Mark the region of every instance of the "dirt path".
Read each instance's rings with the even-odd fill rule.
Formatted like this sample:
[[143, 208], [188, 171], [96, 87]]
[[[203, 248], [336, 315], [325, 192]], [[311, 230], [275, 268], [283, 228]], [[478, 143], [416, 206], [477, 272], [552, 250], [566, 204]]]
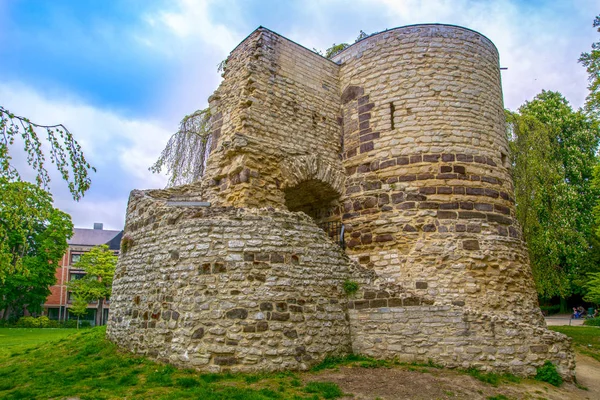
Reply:
[[318, 374], [306, 374], [305, 381], [329, 381], [337, 383], [344, 392], [353, 395], [353, 400], [432, 399], [487, 399], [491, 397], [502, 395], [509, 399], [588, 400], [600, 400], [600, 362], [586, 356], [577, 355], [577, 375], [579, 384], [589, 390], [580, 389], [574, 384], [563, 384], [559, 389], [546, 383], [526, 379], [517, 384], [502, 384], [497, 387], [482, 382], [470, 376], [455, 371], [431, 368], [407, 367], [369, 369], [356, 367], [341, 367], [337, 370], [324, 371]]
[[579, 354], [576, 354], [576, 375], [579, 384], [588, 388], [588, 394], [590, 395], [589, 399], [600, 399], [600, 363], [591, 357]]

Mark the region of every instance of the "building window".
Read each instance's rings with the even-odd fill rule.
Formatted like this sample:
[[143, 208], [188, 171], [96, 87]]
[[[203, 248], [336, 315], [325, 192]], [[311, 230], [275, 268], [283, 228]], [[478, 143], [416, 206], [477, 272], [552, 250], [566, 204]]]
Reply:
[[73, 265], [80, 261], [81, 255], [82, 254], [71, 254], [71, 265]]
[[79, 273], [75, 273], [71, 272], [70, 275], [69, 280], [72, 281], [78, 280], [82, 278], [85, 274]]
[[59, 318], [59, 308], [48, 308], [47, 310], [48, 318], [52, 320], [58, 320]]

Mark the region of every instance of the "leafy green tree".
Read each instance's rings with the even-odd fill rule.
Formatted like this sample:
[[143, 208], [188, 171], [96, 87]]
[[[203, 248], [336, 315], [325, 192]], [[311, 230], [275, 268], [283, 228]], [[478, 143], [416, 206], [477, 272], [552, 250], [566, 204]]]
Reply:
[[80, 261], [75, 264], [75, 267], [83, 269], [86, 273], [82, 278], [69, 283], [68, 288], [74, 296], [88, 303], [97, 299], [98, 301], [96, 320], [96, 325], [101, 325], [103, 321], [103, 302], [110, 297], [112, 289], [112, 284], [117, 260], [117, 256], [111, 251], [107, 245], [101, 245], [93, 248], [88, 252], [81, 255]]
[[25, 309], [32, 313], [40, 313], [42, 304], [50, 292], [48, 287], [55, 283], [55, 269], [67, 248], [67, 239], [71, 237], [73, 230], [70, 216], [52, 206], [52, 198], [49, 193], [33, 184], [25, 182], [12, 182], [0, 177], [0, 308], [6, 318], [11, 314], [22, 315]]
[[77, 327], [79, 330], [80, 320], [81, 317], [87, 314], [88, 306], [88, 302], [86, 299], [79, 296], [74, 296], [73, 301], [69, 309], [69, 313], [77, 316]]
[[584, 295], [584, 300], [597, 305], [600, 306], [600, 272], [595, 272], [597, 273], [592, 273], [588, 275], [589, 280], [586, 284], [587, 292], [585, 296]]
[[[586, 100], [586, 110], [597, 115], [600, 111], [600, 42], [596, 42], [592, 44], [592, 51], [582, 53], [579, 59], [580, 63], [585, 66], [589, 76], [589, 94]], [[593, 27], [596, 28], [599, 33], [600, 31], [600, 15], [595, 17], [593, 23]]]
[[600, 136], [597, 123], [581, 111], [574, 111], [564, 97], [556, 92], [544, 91], [530, 102], [526, 102], [517, 113], [507, 113], [517, 208], [517, 218], [523, 227], [524, 236], [528, 244], [534, 277], [540, 297], [547, 299], [556, 296], [565, 299], [575, 293], [583, 294], [586, 274], [598, 266], [598, 242], [594, 236], [594, 221], [592, 210], [600, 192], [592, 185], [593, 167], [597, 164], [596, 153]]

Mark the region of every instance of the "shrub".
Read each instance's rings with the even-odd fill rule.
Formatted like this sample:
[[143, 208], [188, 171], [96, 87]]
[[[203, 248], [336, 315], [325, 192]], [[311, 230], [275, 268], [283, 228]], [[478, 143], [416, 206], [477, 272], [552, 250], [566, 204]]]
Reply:
[[41, 316], [37, 318], [38, 322], [38, 326], [41, 328], [45, 328], [49, 327], [50, 321], [50, 319], [46, 316]]
[[343, 288], [345, 292], [347, 295], [351, 295], [357, 292], [359, 288], [359, 286], [357, 282], [349, 280], [345, 280], [343, 283]]
[[600, 317], [596, 317], [598, 318], [594, 318], [586, 319], [583, 324], [585, 325], [592, 326], [600, 326]]
[[30, 316], [24, 316], [26, 317], [21, 317], [18, 321], [16, 325], [17, 327], [26, 328], [39, 328], [40, 324], [37, 318]]
[[555, 365], [549, 361], [545, 361], [544, 365], [537, 368], [537, 373], [535, 377], [536, 380], [547, 382], [555, 386], [560, 386], [563, 382], [562, 378], [557, 371]]

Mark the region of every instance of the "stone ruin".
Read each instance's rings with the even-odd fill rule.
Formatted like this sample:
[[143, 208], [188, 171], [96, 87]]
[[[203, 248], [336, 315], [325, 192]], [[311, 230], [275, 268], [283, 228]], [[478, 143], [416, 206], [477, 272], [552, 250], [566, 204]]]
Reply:
[[[115, 276], [107, 336], [119, 346], [161, 361], [206, 372], [304, 370], [330, 356], [357, 353], [379, 358], [422, 362], [531, 376], [546, 359], [552, 361], [567, 380], [574, 376], [574, 358], [569, 338], [546, 328], [538, 303], [527, 253], [516, 218], [501, 89], [498, 51], [490, 40], [475, 31], [456, 26], [429, 24], [397, 28], [366, 37], [329, 60], [261, 26], [231, 51], [221, 85], [209, 100], [212, 118], [212, 144], [203, 179], [198, 183], [162, 190], [132, 191], [128, 205], [125, 234]], [[358, 283], [357, 292], [345, 290]], [[346, 248], [337, 243], [341, 234]]]

